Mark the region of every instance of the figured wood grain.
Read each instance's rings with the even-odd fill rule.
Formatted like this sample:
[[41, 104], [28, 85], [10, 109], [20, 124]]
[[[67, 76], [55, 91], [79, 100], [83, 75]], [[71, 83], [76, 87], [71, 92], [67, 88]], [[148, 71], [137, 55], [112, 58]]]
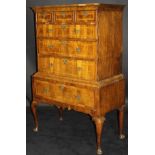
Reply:
[[111, 111], [115, 109], [118, 109], [124, 105], [125, 101], [125, 80], [123, 79], [119, 81], [106, 86], [101, 88], [100, 92], [101, 100], [101, 109], [100, 107], [101, 111], [100, 110], [101, 114], [101, 115], [105, 115], [106, 113]]
[[83, 10], [81, 11], [77, 11], [76, 14], [76, 22], [79, 23], [83, 23], [81, 24], [86, 23], [95, 23], [96, 21], [96, 11]]
[[96, 58], [97, 42], [83, 41], [84, 42], [78, 41], [63, 40], [45, 39], [38, 39], [38, 53], [44, 55], [50, 54], [52, 55], [57, 54], [57, 56], [63, 56], [81, 58], [91, 59]]
[[50, 81], [52, 82], [53, 81], [57, 83], [58, 81], [58, 83], [62, 81], [66, 84], [68, 85], [81, 87], [82, 88], [86, 88], [91, 89], [98, 88], [99, 90], [103, 87], [105, 87], [111, 84], [117, 83], [121, 80], [125, 78], [124, 77], [123, 74], [121, 74], [111, 77], [110, 78], [99, 81], [93, 81], [81, 79], [76, 79], [69, 77], [66, 78], [66, 77], [55, 75], [54, 74], [50, 75], [46, 73], [44, 73], [38, 72], [33, 75], [32, 85], [34, 81], [34, 79], [44, 80], [46, 75], [46, 80], [50, 82]]
[[37, 18], [37, 22], [38, 24], [41, 23], [39, 24], [44, 23], [48, 23], [53, 21], [53, 13], [49, 12], [39, 12], [39, 14], [38, 12], [36, 16]]
[[74, 12], [72, 11], [56, 11], [55, 14], [55, 23], [60, 23], [58, 24], [67, 23], [73, 23], [74, 21]]
[[62, 83], [55, 83], [49, 82], [45, 80], [35, 80], [34, 83], [35, 90], [34, 91], [35, 96], [40, 96], [46, 99], [52, 99], [56, 101], [63, 102], [68, 104], [72, 104], [76, 106], [89, 107], [93, 108], [94, 106], [94, 92], [95, 91], [84, 88], [80, 88], [72, 86], [69, 86]]
[[69, 77], [82, 79], [91, 80], [95, 80], [96, 78], [95, 74], [96, 72], [96, 65], [94, 61], [77, 60], [73, 60], [70, 58], [64, 58], [52, 57], [46, 56], [48, 57], [38, 57], [38, 66], [39, 72], [44, 72], [48, 74], [54, 74], [56, 75]]
[[74, 25], [62, 24], [58, 25], [54, 24], [55, 25], [50, 24], [46, 25], [48, 24], [38, 24], [37, 27], [37, 37], [51, 37], [66, 39], [66, 38], [70, 38], [77, 39], [75, 38], [90, 39], [95, 39], [97, 38], [96, 33], [96, 27], [93, 25]]
[[122, 10], [114, 10], [108, 11], [110, 10], [106, 10], [104, 11], [99, 13], [98, 26], [98, 39], [99, 37], [98, 46], [98, 66], [97, 68], [98, 80], [102, 80], [102, 79], [110, 77], [121, 73], [122, 71], [121, 67], [122, 65], [122, 23]]

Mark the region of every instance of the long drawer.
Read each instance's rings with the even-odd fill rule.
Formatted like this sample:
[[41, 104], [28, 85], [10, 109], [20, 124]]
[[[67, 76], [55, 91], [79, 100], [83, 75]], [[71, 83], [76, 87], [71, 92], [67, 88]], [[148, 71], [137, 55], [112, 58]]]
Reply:
[[38, 80], [34, 80], [34, 90], [35, 96], [42, 97], [45, 99], [49, 99], [60, 102], [73, 105], [85, 107], [85, 106], [94, 108], [94, 91], [89, 89], [84, 88], [80, 88], [68, 85], [65, 85], [61, 83], [58, 83]]
[[44, 24], [40, 24], [38, 25], [37, 26], [37, 37], [45, 37], [60, 38], [64, 38], [81, 39], [97, 39], [96, 28], [96, 26], [94, 25], [72, 25], [64, 24], [58, 25], [46, 24], [48, 25]]
[[96, 42], [92, 42], [84, 41], [83, 42], [79, 41], [71, 41], [61, 40], [43, 39], [38, 39], [38, 50], [39, 54], [44, 54], [42, 55], [51, 54], [56, 54], [62, 56], [76, 57], [81, 58], [89, 58], [91, 59], [96, 58], [97, 43]]
[[95, 80], [96, 78], [96, 62], [94, 61], [92, 61], [78, 60], [66, 58], [50, 57], [38, 57], [38, 68], [39, 72], [43, 72], [49, 74], [55, 74], [55, 75], [68, 77], [80, 79], [91, 80]]

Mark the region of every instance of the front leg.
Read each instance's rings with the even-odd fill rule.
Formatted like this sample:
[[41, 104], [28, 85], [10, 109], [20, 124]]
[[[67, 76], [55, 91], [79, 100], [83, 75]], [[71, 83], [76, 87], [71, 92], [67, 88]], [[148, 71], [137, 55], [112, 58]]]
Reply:
[[124, 127], [124, 112], [125, 106], [123, 105], [119, 110], [119, 129], [120, 139], [125, 139], [125, 136], [123, 131]]
[[59, 111], [59, 120], [62, 121], [63, 119], [63, 108], [62, 107], [58, 107]]
[[93, 119], [95, 123], [96, 127], [97, 142], [97, 155], [101, 155], [102, 154], [101, 143], [102, 130], [104, 121], [105, 121], [105, 117], [94, 117]]
[[38, 115], [36, 110], [37, 102], [36, 101], [32, 101], [31, 108], [34, 118], [35, 128], [33, 130], [34, 132], [38, 132]]

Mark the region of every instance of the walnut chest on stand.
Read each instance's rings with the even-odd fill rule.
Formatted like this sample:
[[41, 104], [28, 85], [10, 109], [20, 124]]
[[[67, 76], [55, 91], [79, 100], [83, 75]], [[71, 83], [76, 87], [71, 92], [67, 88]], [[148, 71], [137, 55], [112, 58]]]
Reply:
[[33, 100], [31, 106], [34, 117], [35, 125], [34, 131], [38, 131], [38, 121], [37, 117], [36, 106], [41, 102], [56, 105], [60, 111], [60, 119], [62, 119], [62, 113], [64, 108], [70, 109], [90, 115], [96, 126], [97, 144], [97, 154], [102, 154], [101, 143], [101, 135], [106, 113], [116, 109], [119, 111], [119, 126], [120, 130], [119, 132], [121, 140], [125, 137], [123, 133], [124, 101], [125, 103], [125, 84], [124, 77], [122, 73], [122, 19], [124, 6], [120, 5], [113, 5], [95, 3], [91, 4], [78, 4], [55, 6], [40, 6], [32, 8], [35, 13], [35, 19], [37, 54], [37, 64], [38, 68], [37, 71], [32, 78]]

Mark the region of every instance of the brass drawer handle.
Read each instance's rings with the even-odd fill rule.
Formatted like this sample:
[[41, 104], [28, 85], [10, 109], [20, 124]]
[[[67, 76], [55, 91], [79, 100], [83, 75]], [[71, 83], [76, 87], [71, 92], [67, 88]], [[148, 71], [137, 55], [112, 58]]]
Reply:
[[45, 19], [45, 15], [43, 14], [41, 14], [40, 18]]
[[63, 63], [66, 64], [68, 63], [68, 60], [67, 59], [63, 59]]
[[45, 18], [46, 16], [45, 12], [40, 12], [40, 16], [41, 18]]
[[48, 29], [48, 32], [53, 32], [55, 30], [51, 29]]
[[49, 88], [43, 88], [43, 93], [47, 93], [46, 94], [49, 92]]
[[88, 12], [87, 11], [83, 11], [83, 16], [87, 16], [88, 14]]
[[81, 71], [83, 69], [81, 67], [77, 67], [77, 71]]
[[61, 14], [64, 18], [66, 16], [65, 12], [61, 12]]
[[63, 41], [65, 40], [61, 41], [60, 41], [62, 45], [66, 45], [67, 43], [67, 41]]
[[49, 45], [46, 47], [50, 48], [53, 48], [53, 45]]
[[81, 51], [80, 47], [77, 47], [76, 50], [78, 53]]
[[64, 91], [64, 86], [62, 85], [58, 87], [60, 88], [59, 89], [62, 91]]
[[49, 67], [53, 67], [53, 63], [51, 63], [50, 62]]
[[81, 97], [82, 96], [78, 95], [74, 97], [77, 99], [75, 100], [80, 101], [81, 99]]
[[80, 29], [76, 29], [73, 31], [77, 34], [81, 33], [80, 32]]
[[61, 27], [61, 29], [65, 30], [67, 27], [67, 25], [66, 24], [62, 24]]

